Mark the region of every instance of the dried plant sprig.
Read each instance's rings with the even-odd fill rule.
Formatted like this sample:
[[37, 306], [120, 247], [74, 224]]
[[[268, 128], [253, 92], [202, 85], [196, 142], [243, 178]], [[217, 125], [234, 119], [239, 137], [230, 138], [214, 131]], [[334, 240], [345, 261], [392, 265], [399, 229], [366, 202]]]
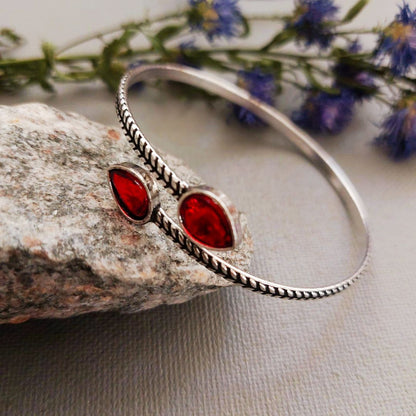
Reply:
[[[376, 140], [393, 158], [400, 159], [416, 153], [416, 113], [414, 109], [416, 93], [416, 12], [404, 1], [392, 22], [385, 27], [376, 26], [369, 29], [345, 29], [365, 7], [369, 0], [358, 0], [342, 17], [334, 0], [295, 0], [293, 13], [287, 15], [245, 16], [240, 11], [237, 0], [189, 0], [188, 7], [178, 12], [128, 23], [80, 38], [60, 48], [48, 43], [42, 43], [42, 56], [28, 59], [14, 59], [10, 57], [13, 50], [22, 44], [23, 39], [11, 29], [0, 30], [0, 91], [14, 92], [32, 85], [38, 85], [48, 91], [53, 91], [56, 83], [76, 83], [101, 80], [113, 91], [117, 86], [120, 78], [128, 66], [142, 62], [175, 62], [234, 74], [237, 82], [259, 98], [273, 105], [275, 98], [288, 86], [295, 87], [305, 92], [305, 101], [293, 116], [294, 120], [304, 127], [320, 132], [337, 133], [347, 126], [353, 115], [355, 107], [364, 100], [379, 100], [391, 108], [391, 114], [383, 124], [383, 131]], [[263, 20], [276, 24], [276, 34], [257, 47], [236, 46], [232, 41], [249, 37], [256, 23]], [[98, 39], [103, 44], [96, 53], [78, 54], [70, 53], [79, 46]], [[254, 125], [260, 124], [257, 118], [244, 109], [234, 107], [234, 113], [241, 122]], [[374, 48], [363, 51], [358, 38], [368, 35], [375, 36]], [[288, 52], [287, 45], [293, 43], [293, 49]], [[134, 46], [140, 39], [143, 47]], [[226, 46], [217, 40], [227, 40]], [[183, 92], [194, 91], [184, 87]]]

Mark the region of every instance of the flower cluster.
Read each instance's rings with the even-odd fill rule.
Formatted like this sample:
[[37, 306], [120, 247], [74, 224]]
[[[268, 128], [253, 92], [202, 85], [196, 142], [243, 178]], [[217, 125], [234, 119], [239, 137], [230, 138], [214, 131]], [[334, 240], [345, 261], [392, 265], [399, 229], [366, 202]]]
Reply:
[[196, 68], [199, 68], [200, 66], [197, 61], [198, 60], [193, 59], [193, 52], [197, 50], [195, 43], [192, 39], [188, 41], [182, 42], [179, 45], [178, 52], [175, 61], [180, 64], [185, 65]]
[[[31, 59], [11, 59], [11, 53], [22, 44], [22, 38], [10, 28], [0, 28], [0, 92], [17, 91], [35, 83], [50, 92], [58, 82], [83, 82], [99, 79], [111, 89], [115, 89], [123, 72], [143, 63], [175, 62], [197, 68], [205, 68], [234, 76], [237, 84], [255, 98], [271, 106], [279, 103], [278, 95], [287, 88], [298, 88], [305, 98], [292, 116], [293, 121], [306, 129], [323, 134], [339, 133], [348, 125], [359, 105], [365, 100], [378, 100], [390, 109], [384, 121], [380, 121], [380, 132], [374, 143], [395, 159], [403, 159], [416, 153], [416, 9], [403, 0], [391, 22], [384, 26], [378, 26], [368, 29], [345, 29], [344, 24], [350, 24], [366, 5], [367, 0], [358, 0], [343, 16], [336, 0], [294, 0], [293, 11], [288, 15], [263, 17], [243, 15], [238, 0], [189, 0], [184, 10], [153, 19], [147, 19], [122, 25], [115, 30], [103, 31], [99, 38], [106, 37], [101, 51], [95, 53], [68, 55], [69, 49], [95, 38], [91, 36], [60, 49], [47, 42], [42, 45], [42, 56]], [[250, 37], [252, 31], [260, 27], [257, 20], [268, 21], [270, 27], [275, 27], [275, 32], [256, 47], [248, 46], [257, 43], [260, 36], [244, 45], [240, 38]], [[247, 126], [257, 126], [265, 123], [248, 109], [234, 104], [233, 115]], [[147, 47], [134, 48], [132, 39], [144, 33]], [[194, 88], [182, 86], [184, 94], [195, 94]], [[376, 35], [375, 39], [361, 40], [365, 35]], [[363, 48], [360, 44], [369, 45], [373, 41], [372, 47]], [[143, 87], [141, 83], [135, 86], [138, 91]], [[208, 93], [202, 97], [213, 98]]]
[[[305, 85], [306, 97], [301, 107], [292, 114], [292, 119], [302, 127], [318, 133], [332, 134], [341, 132], [349, 123], [353, 116], [356, 104], [365, 99], [370, 99], [378, 94], [379, 90], [376, 80], [378, 66], [384, 57], [390, 58], [390, 70], [393, 76], [404, 75], [416, 65], [416, 11], [412, 11], [407, 3], [403, 3], [393, 22], [379, 33], [379, 41], [373, 54], [379, 62], [367, 69], [359, 55], [362, 49], [358, 39], [351, 40], [344, 50], [345, 54], [338, 57], [337, 61], [330, 69], [333, 75], [332, 92], [315, 85]], [[286, 19], [285, 31], [307, 48], [314, 45], [323, 50], [328, 49], [337, 37], [338, 9], [333, 0], [296, 0], [293, 15]], [[238, 35], [242, 20], [241, 14], [234, 0], [191, 0], [190, 24], [193, 29], [204, 32], [211, 42], [218, 37], [230, 38]], [[416, 152], [416, 106], [411, 99], [406, 99], [405, 103], [413, 103], [405, 106], [400, 103], [382, 125], [383, 131], [375, 141], [378, 145], [388, 149], [388, 153], [396, 159], [404, 158]], [[250, 69], [239, 70], [237, 74], [237, 84], [249, 91], [251, 95], [270, 105], [274, 105], [277, 79], [274, 74], [255, 65]], [[240, 122], [251, 126], [264, 124], [259, 118], [248, 110], [240, 106], [233, 105], [234, 113]]]
[[[367, 98], [371, 98], [376, 93], [377, 89], [374, 77], [369, 72], [356, 67], [357, 66], [352, 65], [346, 60], [341, 59], [332, 69], [335, 77], [334, 86], [342, 90], [347, 90], [359, 101]], [[357, 40], [355, 40], [348, 46], [348, 52], [351, 54], [358, 54], [361, 50], [361, 46]]]
[[381, 32], [378, 47], [376, 51], [376, 55], [381, 58], [386, 57], [390, 59], [391, 72], [395, 75], [405, 75], [416, 63], [416, 11], [412, 11], [407, 3], [405, 3], [400, 7], [400, 11], [393, 22]]
[[[252, 69], [239, 71], [237, 78], [237, 85], [245, 89], [254, 97], [272, 106], [275, 102], [276, 86], [274, 75], [259, 67], [255, 67]], [[234, 113], [239, 121], [250, 126], [262, 125], [265, 123], [251, 112], [245, 108], [234, 104]]]
[[[334, 79], [332, 87], [335, 92], [320, 91], [316, 89], [311, 89], [307, 92], [305, 100], [300, 109], [295, 111], [292, 115], [292, 119], [298, 124], [304, 128], [318, 133], [335, 134], [341, 132], [349, 123], [353, 116], [356, 103], [366, 98], [371, 98], [377, 90], [374, 78], [371, 74], [351, 64], [348, 60], [340, 58], [339, 62], [333, 66], [332, 71], [334, 75]], [[361, 49], [360, 43], [356, 40], [348, 45], [347, 52], [352, 55], [359, 53]]]
[[237, 0], [190, 0], [189, 22], [192, 29], [198, 31], [204, 32], [210, 41], [220, 37], [231, 38], [238, 35], [242, 22], [242, 16], [238, 6], [237, 5]]
[[[346, 47], [346, 52], [331, 69], [334, 76], [331, 93], [316, 88], [308, 88], [303, 105], [292, 114], [292, 119], [301, 126], [312, 131], [323, 133], [338, 133], [344, 129], [352, 118], [356, 104], [364, 99], [376, 97], [379, 91], [375, 77], [382, 71], [387, 70], [387, 76], [402, 77], [416, 68], [416, 10], [412, 10], [405, 1], [399, 8], [399, 12], [391, 23], [379, 33], [379, 41], [374, 51], [368, 56], [370, 61], [371, 55], [376, 58], [375, 67], [360, 58], [361, 47], [357, 39], [353, 41]], [[390, 156], [397, 160], [406, 158], [416, 153], [416, 93], [408, 94], [407, 85], [402, 90], [399, 86], [399, 94], [405, 94], [406, 98], [399, 99], [398, 103], [392, 106], [392, 112], [381, 125], [382, 129], [381, 133], [375, 140], [375, 144], [385, 149]], [[300, 29], [291, 24], [297, 31], [297, 37], [305, 39], [307, 46], [316, 44], [322, 48], [328, 47], [334, 39], [334, 24], [321, 27], [321, 22], [333, 19], [336, 12], [332, 1], [300, 0], [295, 16], [300, 16], [299, 23], [310, 13], [309, 20], [315, 24], [309, 23]], [[389, 66], [384, 70], [380, 66], [385, 57], [389, 60]], [[398, 78], [399, 81], [416, 84], [413, 78]], [[312, 7], [306, 7], [310, 2], [317, 8], [319, 13], [311, 14]], [[305, 28], [314, 28], [314, 33], [306, 33]]]
[[352, 118], [353, 114], [355, 101], [352, 93], [345, 89], [338, 94], [330, 94], [326, 92], [310, 91], [307, 95], [307, 97], [301, 108], [293, 113], [292, 117], [295, 122], [306, 129], [316, 132], [333, 134], [342, 131]]
[[404, 159], [408, 157], [412, 154], [416, 153], [416, 96], [411, 96], [400, 101], [393, 107], [392, 112], [383, 123], [382, 127], [383, 129], [381, 133], [375, 140], [376, 144], [386, 149], [390, 156], [397, 160]]
[[308, 46], [315, 44], [324, 49], [329, 47], [334, 37], [334, 20], [338, 11], [338, 7], [334, 5], [333, 0], [297, 0], [297, 5], [293, 16], [286, 25], [287, 29], [292, 29], [296, 35], [297, 39], [304, 42]]

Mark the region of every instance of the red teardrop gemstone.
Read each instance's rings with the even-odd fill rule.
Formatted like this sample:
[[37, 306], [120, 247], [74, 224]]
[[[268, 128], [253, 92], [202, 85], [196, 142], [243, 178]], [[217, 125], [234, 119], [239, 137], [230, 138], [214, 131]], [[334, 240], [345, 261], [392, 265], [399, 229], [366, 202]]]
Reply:
[[144, 219], [148, 215], [150, 203], [146, 188], [140, 180], [132, 174], [122, 169], [112, 169], [110, 172], [110, 179], [114, 195], [117, 202], [124, 213], [133, 220], [139, 221]]
[[224, 249], [233, 247], [233, 235], [231, 223], [226, 213], [219, 203], [209, 196], [204, 194], [191, 194], [183, 200], [179, 209], [179, 213], [183, 227], [189, 236], [198, 242], [213, 249]]

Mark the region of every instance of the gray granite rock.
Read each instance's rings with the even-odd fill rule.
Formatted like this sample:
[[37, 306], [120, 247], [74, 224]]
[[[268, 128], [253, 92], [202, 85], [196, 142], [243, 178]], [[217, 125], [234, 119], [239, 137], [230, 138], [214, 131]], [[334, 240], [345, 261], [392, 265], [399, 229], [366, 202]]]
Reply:
[[[135, 226], [120, 215], [112, 198], [106, 182], [106, 168], [113, 163], [128, 161], [140, 164], [120, 130], [92, 122], [77, 114], [62, 112], [42, 104], [27, 104], [14, 107], [0, 106], [0, 323], [10, 322], [19, 323], [31, 318], [62, 318], [89, 312], [116, 310], [124, 312], [134, 312], [164, 304], [180, 303], [230, 283], [208, 271], [184, 253], [153, 224]], [[251, 240], [244, 224], [244, 241], [239, 249], [224, 256], [230, 261], [246, 270], [252, 249]], [[200, 179], [177, 159], [166, 155], [168, 161], [180, 175], [193, 184], [200, 183]], [[164, 190], [161, 196], [162, 203], [170, 215], [176, 215], [176, 201]]]

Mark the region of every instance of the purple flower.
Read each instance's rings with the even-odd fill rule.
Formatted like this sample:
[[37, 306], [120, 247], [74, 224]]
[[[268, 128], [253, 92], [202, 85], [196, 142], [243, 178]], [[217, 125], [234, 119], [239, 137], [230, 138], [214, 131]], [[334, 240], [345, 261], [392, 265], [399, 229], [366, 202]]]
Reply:
[[[254, 97], [270, 105], [273, 105], [275, 100], [276, 87], [275, 78], [271, 73], [268, 73], [258, 67], [254, 67], [252, 70], [238, 71], [237, 81], [237, 85], [245, 89]], [[237, 105], [233, 105], [234, 114], [241, 123], [252, 126], [260, 125], [264, 125], [264, 122], [254, 114], [245, 108]]]
[[403, 2], [399, 12], [396, 16], [395, 20], [386, 28], [381, 32], [378, 45], [375, 52], [376, 56], [380, 59], [386, 56], [390, 58], [390, 62], [391, 70], [394, 75], [405, 75], [411, 67], [416, 64], [416, 11], [412, 11], [407, 3]]
[[392, 112], [382, 124], [382, 132], [375, 140], [375, 144], [385, 148], [390, 156], [394, 159], [399, 160], [407, 158], [416, 152], [416, 97], [412, 97], [403, 100], [396, 105]]
[[334, 4], [333, 0], [298, 0], [296, 8], [294, 13], [294, 17], [287, 23], [287, 28], [292, 28], [296, 33], [296, 37], [300, 40], [304, 41], [307, 47], [314, 44], [324, 49], [330, 45], [334, 37], [333, 25], [332, 24], [338, 9]]
[[188, 15], [190, 25], [193, 30], [204, 32], [209, 40], [212, 41], [216, 38], [224, 37], [227, 38], [238, 36], [243, 20], [240, 10], [237, 4], [238, 0], [189, 0], [190, 8]]
[[326, 92], [322, 92], [310, 90], [305, 101], [299, 110], [295, 111], [292, 116], [293, 121], [302, 127], [315, 132], [332, 134], [340, 132], [345, 128], [352, 118], [354, 109], [355, 99], [349, 90], [343, 90], [338, 94], [330, 94]]
[[[368, 72], [360, 69], [351, 64], [351, 62], [341, 57], [339, 61], [332, 69], [335, 76], [335, 81], [334, 86], [337, 88], [349, 90], [354, 97], [358, 100], [362, 100], [371, 97], [378, 90], [373, 76]], [[360, 52], [361, 46], [358, 41], [353, 41], [348, 48], [348, 52], [352, 54], [356, 54]]]
[[348, 52], [350, 52], [352, 54], [357, 54], [362, 51], [362, 47], [358, 39], [357, 39], [353, 41], [348, 45]]
[[177, 55], [175, 59], [177, 63], [195, 68], [200, 68], [200, 66], [192, 56], [192, 52], [193, 52], [197, 51], [197, 47], [195, 45], [194, 40], [191, 40], [180, 43]]

